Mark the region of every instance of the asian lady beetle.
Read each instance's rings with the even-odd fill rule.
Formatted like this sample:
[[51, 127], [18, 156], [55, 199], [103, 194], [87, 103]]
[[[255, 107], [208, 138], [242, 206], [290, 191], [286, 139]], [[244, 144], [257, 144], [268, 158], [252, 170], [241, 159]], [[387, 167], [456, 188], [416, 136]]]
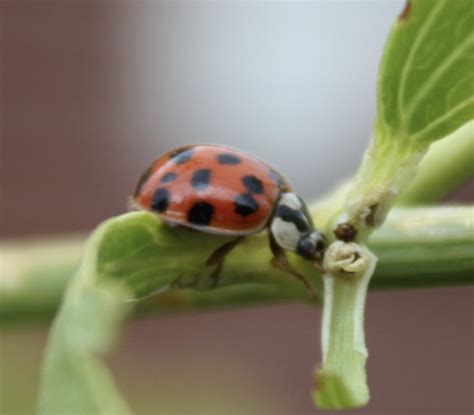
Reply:
[[167, 153], [153, 163], [138, 180], [131, 201], [131, 208], [151, 211], [157, 214], [169, 224], [183, 226], [218, 235], [235, 235], [236, 239], [221, 246], [207, 260], [206, 265], [217, 265], [213, 275], [216, 285], [226, 255], [245, 237], [269, 228], [270, 246], [274, 256], [273, 265], [291, 274], [301, 280], [314, 296], [314, 290], [305, 277], [292, 268], [284, 251], [291, 251], [312, 262], [320, 271], [326, 243], [324, 236], [314, 228], [312, 220], [304, 201], [293, 192], [288, 183], [282, 176], [267, 164], [251, 156], [227, 147], [212, 145], [191, 145], [178, 148]]

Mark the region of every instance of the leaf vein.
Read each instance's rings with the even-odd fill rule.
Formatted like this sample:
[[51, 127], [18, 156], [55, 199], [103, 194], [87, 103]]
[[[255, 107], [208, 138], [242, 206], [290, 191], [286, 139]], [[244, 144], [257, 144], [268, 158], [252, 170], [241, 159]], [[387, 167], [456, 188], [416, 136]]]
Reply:
[[445, 2], [440, 0], [432, 10], [431, 14], [425, 21], [419, 30], [414, 40], [410, 49], [406, 60], [404, 64], [401, 72], [400, 83], [398, 90], [397, 97], [397, 106], [401, 121], [405, 121], [404, 115], [401, 111], [402, 105], [402, 97], [406, 88], [407, 74], [411, 66], [412, 61], [418, 49], [432, 25]]
[[448, 119], [454, 115], [457, 112], [467, 107], [470, 103], [474, 103], [474, 97], [471, 96], [457, 105], [447, 112], [442, 116], [438, 118], [433, 122], [427, 125], [423, 128], [412, 135], [411, 139], [414, 141], [418, 140], [420, 136], [421, 136], [431, 129], [435, 127]]
[[439, 67], [432, 72], [430, 76], [423, 82], [418, 90], [413, 97], [411, 102], [408, 106], [405, 119], [409, 122], [413, 116], [417, 105], [426, 95], [432, 87], [450, 67], [465, 51], [471, 44], [474, 45], [474, 33], [462, 42], [458, 48], [454, 49]]

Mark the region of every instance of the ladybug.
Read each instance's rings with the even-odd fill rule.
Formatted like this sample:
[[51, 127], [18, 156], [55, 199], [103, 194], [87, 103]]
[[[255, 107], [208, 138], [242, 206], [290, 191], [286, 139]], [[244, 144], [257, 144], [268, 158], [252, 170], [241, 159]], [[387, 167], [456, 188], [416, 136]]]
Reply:
[[152, 163], [139, 179], [131, 198], [131, 209], [153, 211], [167, 223], [174, 226], [179, 225], [218, 235], [235, 236], [235, 239], [224, 244], [211, 254], [206, 264], [217, 266], [212, 275], [216, 286], [226, 256], [234, 247], [246, 237], [268, 228], [270, 247], [274, 256], [271, 264], [293, 275], [303, 282], [312, 295], [315, 296], [314, 289], [304, 276], [292, 268], [286, 256], [286, 251], [293, 252], [310, 261], [320, 270], [326, 244], [324, 236], [314, 226], [305, 202], [293, 192], [286, 179], [266, 163], [242, 152], [231, 148], [214, 145], [188, 145], [170, 151]]

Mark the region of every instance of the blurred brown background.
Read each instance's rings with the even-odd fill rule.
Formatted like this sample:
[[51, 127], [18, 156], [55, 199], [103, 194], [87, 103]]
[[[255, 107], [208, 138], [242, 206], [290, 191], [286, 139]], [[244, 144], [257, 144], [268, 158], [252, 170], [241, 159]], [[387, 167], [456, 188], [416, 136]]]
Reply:
[[[378, 61], [389, 26], [402, 7], [402, 1], [278, 3], [264, 2], [7, 2], [0, 2], [1, 82], [1, 237], [5, 238], [92, 229], [100, 220], [124, 212], [127, 195], [139, 173], [151, 160], [171, 147], [186, 143], [221, 143], [247, 150], [280, 167], [304, 197], [316, 197], [356, 169], [370, 133], [375, 107], [375, 84]], [[111, 361], [118, 380], [138, 414], [320, 414], [312, 405], [309, 393], [313, 366], [320, 358], [318, 331], [319, 311], [301, 306], [281, 306], [132, 321]], [[414, 291], [370, 293], [368, 300], [367, 339], [370, 352], [368, 368], [372, 397], [369, 407], [349, 413], [378, 415], [471, 414], [473, 410], [472, 289], [463, 287]], [[36, 329], [5, 333], [0, 340], [0, 414], [27, 414], [32, 412], [40, 357], [47, 332]], [[472, 183], [453, 196], [456, 201], [474, 200]]]

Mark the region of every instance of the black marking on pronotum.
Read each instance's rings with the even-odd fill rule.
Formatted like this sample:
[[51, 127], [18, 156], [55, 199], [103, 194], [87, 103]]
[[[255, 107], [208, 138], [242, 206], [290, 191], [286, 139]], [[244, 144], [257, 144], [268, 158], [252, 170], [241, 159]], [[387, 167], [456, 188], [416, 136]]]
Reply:
[[170, 153], [170, 159], [177, 164], [182, 164], [190, 160], [195, 149], [187, 147], [183, 147], [183, 148], [178, 149]]
[[313, 227], [314, 226], [312, 217], [305, 202], [301, 197], [297, 196], [297, 197], [299, 200], [302, 212], [308, 222], [310, 223], [311, 227]]
[[280, 218], [284, 221], [293, 223], [295, 225], [299, 232], [307, 232], [310, 230], [310, 226], [307, 220], [301, 212], [301, 211], [293, 209], [285, 205], [280, 205], [276, 207], [275, 216]]
[[204, 226], [210, 224], [214, 211], [214, 207], [210, 204], [206, 202], [201, 201], [194, 204], [188, 213], [188, 220], [191, 224]]
[[229, 153], [222, 153], [217, 155], [217, 160], [219, 164], [224, 164], [233, 165], [241, 163], [241, 159], [237, 156], [233, 154]]
[[136, 197], [139, 195], [144, 184], [150, 176], [151, 175], [153, 170], [151, 165], [139, 178], [134, 191], [133, 195]]
[[200, 169], [196, 171], [195, 171], [192, 177], [191, 182], [192, 186], [197, 190], [202, 190], [208, 187], [208, 186], [210, 182], [211, 174], [211, 170], [207, 169]]
[[177, 174], [173, 172], [168, 172], [161, 177], [160, 182], [163, 183], [168, 183], [173, 181], [177, 178]]
[[151, 204], [151, 209], [160, 213], [166, 211], [169, 205], [170, 201], [170, 196], [169, 191], [163, 188], [159, 188], [154, 192]]
[[245, 193], [237, 196], [234, 201], [234, 211], [239, 215], [244, 217], [254, 213], [258, 210], [259, 206], [258, 202], [254, 198], [250, 193]]
[[247, 190], [251, 193], [260, 194], [262, 194], [264, 190], [262, 182], [256, 177], [252, 175], [248, 175], [243, 177], [242, 176], [242, 181]]

